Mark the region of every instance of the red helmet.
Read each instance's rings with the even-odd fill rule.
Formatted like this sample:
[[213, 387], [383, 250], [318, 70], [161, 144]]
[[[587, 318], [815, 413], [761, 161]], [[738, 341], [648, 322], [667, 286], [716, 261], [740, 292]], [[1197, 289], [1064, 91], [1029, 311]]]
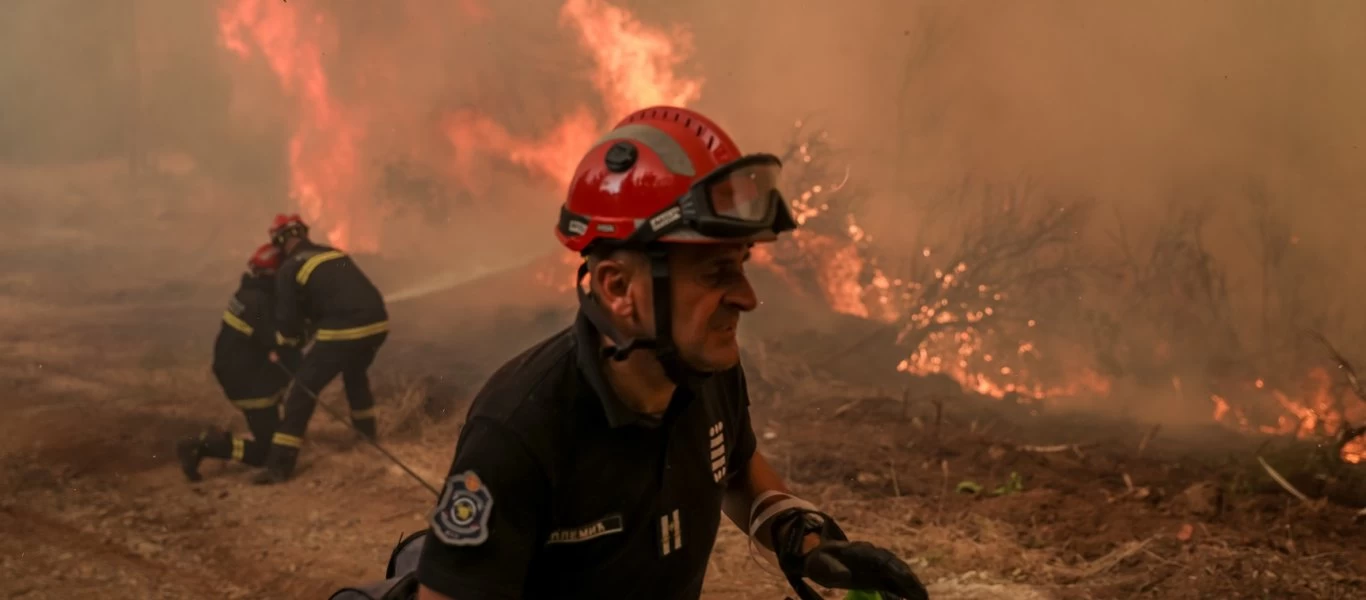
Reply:
[[644, 245], [653, 242], [771, 241], [780, 233], [797, 227], [785, 201], [777, 189], [782, 161], [770, 154], [743, 155], [727, 133], [705, 116], [691, 110], [658, 105], [633, 112], [600, 138], [581, 160], [571, 181], [556, 231], [557, 238], [569, 249], [581, 253], [598, 244]]
[[283, 244], [284, 240], [292, 234], [298, 237], [307, 237], [308, 228], [302, 219], [298, 214], [277, 214], [274, 219], [268, 233], [273, 244]]
[[[644, 250], [651, 261], [654, 290], [667, 289], [670, 284], [665, 249], [654, 242], [711, 243], [745, 241], [772, 241], [780, 233], [797, 227], [788, 207], [777, 188], [781, 167], [780, 159], [770, 154], [743, 155], [731, 138], [712, 121], [694, 111], [660, 105], [631, 113], [594, 144], [578, 165], [568, 191], [555, 234], [563, 245], [582, 254], [602, 245], [635, 247]], [[611, 356], [620, 361], [637, 348], [652, 348], [669, 377], [677, 383], [700, 375], [684, 364], [672, 339], [670, 294], [654, 294], [655, 336], [651, 339], [629, 339], [613, 326], [611, 318], [580, 285], [577, 292], [582, 312], [598, 330], [612, 339]], [[579, 267], [578, 281], [582, 282], [588, 271], [586, 262]]]
[[269, 275], [275, 273], [280, 265], [280, 250], [273, 244], [264, 244], [258, 248], [248, 261], [248, 268], [253, 274], [260, 275]]

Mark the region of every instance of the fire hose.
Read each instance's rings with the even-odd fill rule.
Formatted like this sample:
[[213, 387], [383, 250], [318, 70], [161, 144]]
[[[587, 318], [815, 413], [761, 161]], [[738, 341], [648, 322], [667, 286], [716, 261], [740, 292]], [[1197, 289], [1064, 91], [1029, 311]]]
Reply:
[[440, 497], [440, 492], [433, 485], [420, 476], [399, 459], [383, 447], [375, 440], [361, 432], [345, 417], [331, 407], [324, 403], [318, 395], [297, 379], [293, 372], [286, 366], [277, 361], [273, 360], [273, 364], [277, 365], [291, 380], [292, 385], [300, 387], [308, 394], [323, 411], [348, 428], [356, 433], [391, 462], [400, 468], [409, 476], [428, 490], [435, 496]]

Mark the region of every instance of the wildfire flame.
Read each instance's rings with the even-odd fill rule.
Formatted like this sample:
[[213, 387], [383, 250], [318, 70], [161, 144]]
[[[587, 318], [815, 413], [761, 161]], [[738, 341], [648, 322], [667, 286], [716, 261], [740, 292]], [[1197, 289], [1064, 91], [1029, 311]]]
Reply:
[[[986, 285], [976, 283], [966, 301], [952, 303], [927, 291], [971, 287], [971, 263], [942, 264], [929, 282], [905, 281], [888, 276], [864, 250], [873, 241], [852, 215], [843, 215], [835, 234], [798, 230], [786, 245], [756, 248], [753, 261], [794, 282], [800, 276], [783, 266], [805, 262], [804, 276], [814, 281], [824, 301], [836, 312], [906, 327], [904, 333], [951, 324], [955, 326], [917, 338], [896, 369], [913, 374], [946, 374], [976, 393], [1024, 401], [1064, 395], [1108, 396], [1112, 382], [1084, 366], [1068, 369], [1067, 380], [1047, 382], [1030, 367], [1042, 357], [1026, 333], [1038, 324], [1031, 318], [1022, 330], [1010, 332], [991, 323], [1006, 295]], [[380, 240], [366, 170], [370, 107], [339, 101], [322, 59], [338, 40], [338, 24], [320, 9], [270, 0], [224, 0], [217, 17], [222, 46], [245, 61], [259, 55], [293, 106], [292, 130], [288, 140], [289, 192], [303, 214], [333, 245], [353, 251], [377, 251]], [[479, 181], [473, 161], [478, 154], [493, 155], [517, 165], [561, 190], [567, 185], [581, 154], [607, 126], [634, 109], [659, 104], [685, 106], [700, 99], [704, 79], [675, 73], [691, 54], [691, 34], [681, 27], [669, 30], [646, 26], [625, 9], [600, 0], [564, 0], [559, 23], [577, 33], [577, 42], [594, 63], [592, 82], [600, 97], [598, 105], [576, 107], [540, 136], [517, 136], [504, 124], [476, 110], [457, 111], [443, 118], [442, 132], [454, 151], [455, 167], [466, 184]], [[1285, 411], [1274, 424], [1253, 424], [1244, 410], [1218, 395], [1212, 396], [1214, 419], [1248, 431], [1304, 437], [1338, 435], [1348, 423], [1366, 421], [1366, 404], [1334, 392], [1326, 370], [1311, 371], [1304, 394], [1288, 394], [1256, 379], [1248, 393], [1267, 395]], [[849, 181], [847, 171], [843, 181], [817, 181], [790, 199], [799, 224], [832, 217], [826, 198]], [[1344, 448], [1342, 457], [1355, 463], [1366, 457], [1366, 441], [1356, 440]], [[562, 290], [573, 289], [556, 268], [537, 275], [546, 283]], [[484, 21], [490, 14], [477, 0], [460, 0], [470, 18]], [[812, 149], [806, 143], [797, 148], [797, 162], [812, 163]], [[921, 257], [931, 260], [937, 252], [925, 247]], [[574, 266], [579, 258], [565, 254], [563, 263]]]
[[[1064, 370], [1064, 380], [1046, 383], [1029, 368], [1042, 357], [1035, 343], [1019, 333], [1011, 337], [985, 321], [996, 314], [1007, 295], [984, 284], [977, 284], [973, 294], [956, 294], [957, 299], [975, 296], [974, 303], [950, 303], [945, 295], [924, 294], [928, 286], [946, 290], [971, 284], [968, 275], [973, 266], [962, 262], [939, 266], [928, 284], [890, 278], [860, 250], [873, 240], [851, 214], [838, 236], [801, 229], [790, 236], [786, 244], [756, 248], [753, 262], [777, 273], [797, 289], [801, 275], [814, 280], [829, 308], [844, 314], [889, 323], [906, 323], [908, 331], [953, 323], [956, 327], [930, 333], [911, 346], [910, 355], [895, 367], [900, 371], [916, 375], [943, 374], [957, 381], [965, 390], [999, 398], [1014, 398], [1020, 402], [1065, 396], [1107, 397], [1114, 382], [1085, 365], [1072, 365]], [[1366, 422], [1366, 405], [1351, 395], [1334, 395], [1327, 371], [1317, 369], [1308, 374], [1305, 392], [1298, 400], [1279, 390], [1269, 389], [1264, 378], [1253, 381], [1249, 393], [1267, 394], [1286, 412], [1272, 425], [1253, 425], [1245, 411], [1219, 395], [1212, 396], [1214, 419], [1247, 431], [1273, 435], [1295, 435], [1302, 438], [1339, 435], [1347, 422]], [[830, 216], [830, 206], [821, 193], [830, 189], [817, 184], [794, 195], [789, 202], [799, 224]], [[1366, 440], [1358, 439], [1343, 446], [1342, 459], [1356, 463], [1366, 458]], [[802, 163], [813, 160], [806, 144], [795, 149]], [[1018, 319], [1026, 332], [1037, 327], [1037, 319]], [[927, 260], [938, 254], [928, 246], [919, 253]], [[802, 275], [790, 271], [785, 265], [805, 265]], [[1173, 376], [1173, 386], [1179, 393], [1182, 382]]]
[[[933, 272], [933, 281], [927, 284], [890, 277], [863, 252], [873, 240], [852, 214], [846, 214], [837, 234], [820, 233], [806, 228], [797, 230], [782, 244], [758, 248], [752, 254], [755, 263], [771, 270], [797, 288], [800, 277], [813, 278], [830, 309], [843, 314], [903, 326], [903, 337], [912, 337], [916, 330], [928, 331], [951, 323], [959, 327], [932, 332], [911, 346], [909, 356], [898, 364], [896, 370], [918, 375], [941, 374], [951, 377], [967, 390], [999, 398], [1012, 397], [1024, 400], [1086, 393], [1103, 396], [1109, 393], [1110, 381], [1093, 371], [1081, 367], [1068, 382], [1046, 384], [1033, 374], [1027, 363], [1040, 358], [1034, 342], [1027, 339], [1011, 339], [983, 323], [997, 311], [994, 305], [1006, 299], [1006, 295], [981, 284], [972, 289], [966, 274], [972, 266], [961, 262]], [[802, 225], [831, 216], [831, 206], [826, 199], [830, 192], [839, 191], [848, 181], [847, 171], [842, 182], [815, 182], [791, 197], [790, 204], [796, 221]], [[973, 296], [973, 303], [950, 303], [945, 295], [926, 294], [927, 287], [965, 291], [959, 296]], [[814, 160], [809, 143], [795, 147], [796, 158], [804, 164]], [[1012, 351], [993, 354], [986, 348], [1012, 347]], [[802, 273], [794, 273], [783, 265], [802, 265]], [[935, 253], [928, 247], [921, 252], [926, 259]], [[1034, 328], [1036, 321], [1028, 320], [1028, 328]]]
[[[382, 113], [379, 108], [359, 102], [341, 102], [322, 58], [338, 45], [339, 25], [322, 7], [269, 0], [224, 0], [217, 16], [222, 47], [245, 60], [260, 56], [293, 106], [288, 146], [290, 197], [298, 204], [299, 210], [334, 245], [353, 251], [376, 251], [379, 246], [379, 217], [371, 196], [375, 176], [362, 166], [371, 164], [369, 119]], [[684, 28], [668, 30], [645, 26], [627, 10], [600, 0], [565, 0], [559, 11], [560, 25], [573, 30], [581, 47], [593, 60], [592, 82], [600, 95], [600, 106], [582, 106], [570, 112], [542, 136], [514, 136], [505, 125], [475, 110], [458, 111], [445, 116], [441, 128], [454, 151], [457, 179], [474, 188], [482, 178], [472, 164], [475, 154], [486, 153], [511, 161], [563, 189], [584, 149], [603, 131], [604, 124], [642, 107], [657, 104], [687, 105], [700, 97], [703, 79], [677, 76], [675, 71], [691, 54], [691, 34]], [[491, 18], [487, 7], [477, 0], [459, 0], [467, 18], [476, 23]]]
[[[445, 132], [456, 151], [457, 168], [466, 180], [478, 181], [479, 175], [470, 171], [472, 158], [480, 152], [496, 154], [554, 182], [561, 191], [567, 185], [582, 154], [612, 121], [640, 108], [660, 104], [686, 106], [700, 97], [703, 79], [677, 76], [674, 71], [691, 54], [691, 34], [684, 28], [667, 31], [645, 26], [624, 9], [600, 0], [566, 0], [560, 11], [560, 24], [575, 29], [581, 47], [594, 59], [593, 83], [601, 97], [602, 108], [598, 111], [584, 105], [566, 116], [545, 136], [530, 138], [513, 135], [506, 127], [490, 117], [475, 111], [461, 111], [448, 116]], [[594, 115], [604, 113], [605, 120]]]
[[295, 129], [289, 140], [290, 193], [305, 218], [326, 232], [330, 244], [354, 251], [376, 251], [379, 243], [375, 220], [364, 218], [369, 209], [363, 186], [361, 146], [364, 136], [364, 116], [352, 107], [344, 106], [333, 97], [322, 59], [325, 40], [336, 40], [336, 25], [320, 12], [311, 12], [303, 6], [268, 0], [228, 0], [218, 13], [219, 30], [223, 47], [245, 59], [251, 57], [253, 48], [259, 51], [278, 80], [283, 92], [295, 103]]
[[[1268, 424], [1253, 426], [1241, 408], [1232, 406], [1228, 400], [1217, 394], [1211, 396], [1214, 420], [1246, 432], [1254, 432], [1272, 435], [1294, 436], [1300, 439], [1309, 439], [1340, 436], [1349, 422], [1361, 424], [1366, 418], [1366, 404], [1349, 390], [1335, 391], [1333, 379], [1325, 368], [1312, 368], [1303, 381], [1302, 392], [1294, 397], [1281, 390], [1268, 387], [1263, 379], [1254, 380], [1251, 387], [1275, 400], [1285, 411], [1273, 426]], [[1366, 439], [1358, 438], [1347, 443], [1342, 447], [1341, 458], [1349, 463], [1359, 463], [1366, 459]]]
[[[476, 185], [482, 178], [473, 165], [477, 155], [491, 154], [504, 158], [553, 183], [558, 191], [566, 188], [583, 153], [611, 123], [640, 108], [655, 105], [686, 106], [700, 98], [703, 79], [678, 76], [674, 71], [691, 55], [691, 33], [682, 27], [668, 31], [643, 25], [629, 11], [600, 0], [566, 0], [560, 11], [560, 25], [576, 30], [579, 44], [593, 60], [595, 66], [592, 81], [600, 97], [601, 108], [581, 106], [561, 119], [546, 135], [524, 138], [510, 133], [507, 127], [485, 114], [470, 110], [456, 112], [447, 117], [444, 132], [455, 150], [456, 170], [464, 182]], [[567, 253], [560, 264], [551, 265], [536, 275], [537, 281], [561, 291], [572, 290], [577, 281], [563, 276], [563, 266], [578, 266], [579, 256]]]

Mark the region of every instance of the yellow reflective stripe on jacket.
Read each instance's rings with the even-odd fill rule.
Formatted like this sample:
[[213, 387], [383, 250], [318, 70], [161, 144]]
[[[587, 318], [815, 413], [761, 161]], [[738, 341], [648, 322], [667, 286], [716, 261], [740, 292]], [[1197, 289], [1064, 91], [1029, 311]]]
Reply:
[[225, 311], [223, 315], [223, 322], [232, 328], [246, 335], [251, 336], [254, 330], [253, 327], [237, 316], [229, 311]]
[[307, 259], [295, 276], [296, 282], [300, 285], [305, 285], [313, 272], [321, 263], [331, 260], [347, 256], [339, 251], [327, 251], [313, 256]]
[[286, 337], [282, 334], [276, 331], [275, 337], [277, 345], [286, 346], [295, 346], [299, 344], [299, 339]]
[[353, 328], [343, 329], [320, 329], [317, 331], [314, 339], [318, 341], [341, 341], [356, 340], [386, 332], [389, 324], [386, 320], [372, 324]]
[[253, 410], [270, 408], [277, 405], [278, 399], [277, 395], [271, 397], [237, 400], [233, 400], [232, 404], [240, 409], [247, 410]]
[[362, 420], [375, 418], [376, 413], [374, 407], [371, 408], [351, 411], [350, 415], [353, 420]]
[[302, 438], [295, 436], [277, 432], [272, 436], [272, 445], [300, 448], [302, 444]]
[[231, 460], [238, 462], [243, 461], [245, 447], [242, 439], [234, 437], [232, 440], [232, 447]]

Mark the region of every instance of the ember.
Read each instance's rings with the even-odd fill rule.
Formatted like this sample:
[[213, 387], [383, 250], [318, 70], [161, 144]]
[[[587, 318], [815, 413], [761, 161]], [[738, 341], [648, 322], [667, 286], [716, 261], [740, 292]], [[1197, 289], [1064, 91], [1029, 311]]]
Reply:
[[[1292, 395], [1278, 389], [1268, 389], [1263, 379], [1253, 381], [1252, 386], [1279, 404], [1286, 411], [1272, 424], [1252, 425], [1242, 410], [1230, 407], [1228, 400], [1218, 395], [1210, 396], [1214, 406], [1213, 419], [1248, 432], [1254, 431], [1265, 434], [1294, 436], [1300, 439], [1329, 438], [1342, 435], [1348, 423], [1361, 423], [1366, 421], [1366, 404], [1350, 389], [1337, 389], [1329, 372], [1320, 366], [1309, 371], [1302, 384], [1300, 394]], [[1359, 437], [1344, 444], [1341, 455], [1343, 460], [1352, 463], [1359, 463], [1366, 459], [1366, 439]]]
[[[896, 325], [909, 355], [895, 366], [898, 371], [915, 375], [946, 374], [970, 392], [1024, 402], [1075, 396], [1101, 398], [1109, 396], [1115, 382], [1088, 363], [1068, 360], [1070, 356], [1084, 354], [1077, 349], [1046, 357], [1032, 334], [1038, 333], [1039, 320], [1012, 296], [1011, 281], [1048, 273], [1034, 265], [1019, 265], [1026, 273], [1002, 268], [993, 245], [1046, 256], [1044, 245], [1030, 246], [1025, 242], [1050, 239], [1066, 244], [1064, 232], [1076, 223], [1060, 210], [1052, 216], [1029, 216], [1012, 204], [998, 213], [1012, 218], [1038, 219], [1025, 234], [988, 223], [956, 249], [921, 248], [919, 270], [895, 278], [879, 267], [871, 238], [840, 199], [821, 192], [841, 189], [849, 182], [847, 173], [837, 185], [825, 187], [798, 172], [791, 204], [804, 229], [783, 242], [755, 252], [755, 263], [774, 271], [795, 288], [812, 281], [832, 311]], [[1323, 369], [1311, 370], [1298, 397], [1270, 388], [1262, 377], [1253, 381], [1244, 400], [1263, 396], [1284, 410], [1272, 423], [1252, 423], [1245, 410], [1214, 394], [1214, 419], [1250, 432], [1311, 438], [1339, 436], [1347, 423], [1366, 421], [1366, 404], [1350, 392], [1334, 393], [1331, 379]], [[823, 132], [812, 142], [797, 142], [788, 154], [799, 167], [813, 163], [813, 148], [829, 139]], [[1341, 457], [1350, 462], [1362, 461], [1366, 440], [1356, 439], [1344, 445]], [[1161, 341], [1154, 350], [1159, 355], [1170, 354], [1170, 345]], [[1173, 377], [1173, 386], [1180, 392], [1180, 378]]]

